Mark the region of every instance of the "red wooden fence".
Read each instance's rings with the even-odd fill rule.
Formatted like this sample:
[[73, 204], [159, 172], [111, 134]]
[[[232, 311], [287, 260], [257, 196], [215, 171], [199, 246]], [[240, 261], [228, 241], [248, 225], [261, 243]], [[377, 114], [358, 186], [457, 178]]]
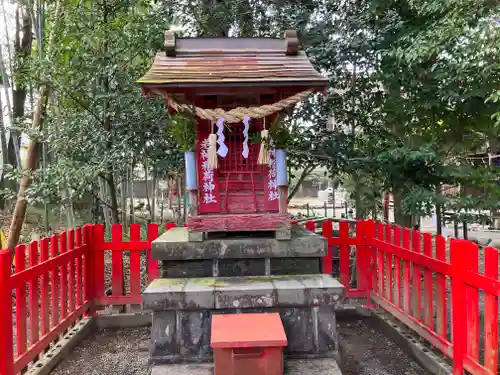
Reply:
[[[492, 375], [498, 372], [498, 302], [500, 287], [497, 250], [491, 247], [484, 250], [484, 273], [479, 271], [479, 248], [469, 241], [452, 240], [449, 255], [444, 238], [371, 221], [358, 221], [352, 228], [349, 222], [340, 222], [338, 230], [340, 235], [333, 237], [333, 223], [325, 220], [322, 224], [322, 233], [328, 240], [328, 253], [322, 260], [323, 272], [329, 274], [333, 271], [333, 247], [339, 247], [339, 279], [347, 288], [346, 296], [352, 298], [366, 298], [390, 313], [453, 361], [454, 375], [463, 374], [465, 368], [472, 375]], [[157, 238], [161, 228], [154, 224], [148, 226], [147, 238], [141, 238], [140, 226], [134, 223], [130, 228], [129, 241], [123, 241], [124, 234], [121, 225], [112, 226], [111, 241], [105, 241], [103, 225], [90, 225], [30, 244], [18, 246], [16, 250], [16, 272], [11, 275], [11, 257], [8, 251], [0, 251], [0, 375], [17, 374], [51, 346], [61, 335], [86, 314], [92, 314], [95, 307], [109, 305], [141, 305], [141, 277], [144, 284], [159, 276], [158, 262], [151, 258], [151, 241]], [[124, 265], [124, 252], [129, 252], [129, 268]], [[351, 275], [352, 253], [354, 257], [356, 275]], [[309, 222], [304, 225], [311, 230], [315, 230], [315, 223]], [[111, 267], [110, 278], [106, 279], [106, 267]], [[111, 262], [105, 262], [105, 256], [111, 256]], [[13, 308], [13, 292], [15, 292], [15, 312]], [[485, 295], [480, 306], [480, 294]], [[481, 312], [484, 322], [480, 328]]]
[[[63, 334], [89, 311], [92, 305], [92, 300], [87, 284], [89, 272], [92, 268], [89, 249], [92, 226], [86, 226], [44, 239], [32, 242], [28, 245], [17, 245], [15, 252], [15, 273], [11, 275], [12, 258], [9, 251], [0, 250], [0, 375], [18, 374], [48, 349]], [[15, 312], [13, 308], [13, 292], [15, 292]]]

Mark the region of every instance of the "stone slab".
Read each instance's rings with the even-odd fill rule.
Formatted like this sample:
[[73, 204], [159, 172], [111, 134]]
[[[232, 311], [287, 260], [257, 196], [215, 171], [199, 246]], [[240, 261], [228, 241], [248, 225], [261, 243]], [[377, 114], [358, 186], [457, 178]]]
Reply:
[[[336, 361], [331, 358], [321, 358], [319, 359], [309, 359], [305, 360], [299, 359], [285, 359], [284, 368], [284, 375], [343, 375]], [[181, 364], [159, 365], [152, 366], [151, 375], [213, 375], [213, 363], [201, 363], [199, 364]]]
[[[319, 359], [309, 359], [305, 360], [299, 359], [285, 359], [284, 368], [284, 375], [342, 375], [341, 370], [335, 360], [331, 358], [321, 358]], [[152, 366], [151, 375], [213, 375], [214, 372], [212, 363], [202, 363], [198, 364], [181, 364], [159, 365]]]
[[156, 311], [171, 310], [243, 308], [275, 307], [284, 306], [336, 306], [340, 304], [343, 298], [345, 289], [338, 281], [329, 275], [319, 274], [315, 275], [254, 276], [244, 277], [221, 277], [156, 279], [149, 285], [143, 293], [143, 304], [144, 308]]
[[249, 237], [248, 235], [230, 236], [223, 238], [206, 239], [200, 242], [189, 242], [188, 235], [188, 229], [184, 227], [173, 228], [163, 234], [152, 242], [152, 257], [156, 260], [183, 260], [221, 259], [260, 258], [313, 257], [321, 257], [327, 254], [327, 239], [294, 224], [292, 228], [291, 240], [286, 241], [258, 236]]
[[212, 361], [213, 354], [210, 344], [211, 322], [211, 316], [216, 314], [251, 313], [264, 313], [279, 312], [287, 338], [288, 344], [284, 349], [284, 354], [296, 358], [339, 358], [340, 349], [334, 307], [293, 307], [291, 308], [268, 308], [236, 309], [185, 311], [168, 311], [154, 312], [150, 348], [150, 355], [153, 363], [158, 364], [188, 362], [193, 363]]

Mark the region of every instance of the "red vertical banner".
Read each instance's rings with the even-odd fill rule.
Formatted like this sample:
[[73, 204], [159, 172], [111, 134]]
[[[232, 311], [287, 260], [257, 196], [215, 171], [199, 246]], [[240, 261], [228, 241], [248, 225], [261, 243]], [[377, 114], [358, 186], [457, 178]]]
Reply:
[[200, 213], [217, 213], [221, 212], [221, 200], [219, 182], [218, 169], [211, 169], [208, 165], [208, 157], [209, 141], [208, 137], [210, 133], [206, 131], [198, 131], [197, 153], [198, 185], [199, 201], [198, 201]]
[[264, 168], [265, 178], [264, 195], [265, 209], [270, 212], [279, 210], [279, 194], [277, 178], [276, 159], [276, 152], [275, 148], [269, 148], [269, 164]]

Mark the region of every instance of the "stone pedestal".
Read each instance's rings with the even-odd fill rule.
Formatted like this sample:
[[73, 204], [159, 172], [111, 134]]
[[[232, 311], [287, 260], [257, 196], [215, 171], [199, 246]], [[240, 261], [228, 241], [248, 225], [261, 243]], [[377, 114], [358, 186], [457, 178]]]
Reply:
[[288, 338], [288, 345], [285, 349], [285, 355], [296, 358], [338, 358], [339, 354], [335, 315], [335, 308], [343, 299], [344, 287], [329, 275], [321, 275], [321, 257], [327, 253], [327, 239], [294, 225], [291, 240], [283, 241], [251, 234], [208, 239], [202, 242], [189, 242], [187, 230], [183, 228], [175, 228], [162, 235], [152, 243], [153, 258], [162, 261], [163, 277], [152, 282], [143, 294], [144, 307], [153, 310], [153, 322], [150, 348], [151, 360], [155, 364], [210, 361], [212, 357], [210, 342], [211, 315], [219, 313], [279, 312]]

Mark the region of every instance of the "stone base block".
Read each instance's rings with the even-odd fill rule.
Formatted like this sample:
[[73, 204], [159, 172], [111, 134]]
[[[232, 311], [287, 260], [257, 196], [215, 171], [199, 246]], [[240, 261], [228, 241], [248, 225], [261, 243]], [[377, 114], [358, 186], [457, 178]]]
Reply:
[[284, 326], [288, 341], [288, 345], [284, 350], [285, 354], [294, 358], [339, 358], [338, 335], [335, 314], [335, 307], [318, 307], [274, 308], [204, 310], [192, 311], [155, 311], [153, 315], [151, 339], [150, 344], [150, 356], [153, 364], [180, 363], [186, 362], [197, 363], [211, 361], [213, 353], [210, 344], [211, 318], [212, 314], [279, 312]]
[[[326, 358], [324, 359], [318, 359], [296, 360], [293, 359], [285, 360], [284, 375], [343, 375], [336, 361], [330, 358]], [[158, 365], [152, 366], [151, 375], [213, 375], [213, 364], [209, 363], [204, 363], [202, 364], [182, 364]]]
[[154, 260], [181, 261], [211, 259], [274, 258], [303, 257], [309, 258], [314, 257], [320, 258], [327, 254], [327, 239], [294, 224], [291, 229], [279, 235], [288, 236], [288, 231], [290, 235], [290, 241], [283, 241], [254, 232], [229, 233], [195, 242], [190, 237], [196, 232], [188, 232], [188, 229], [183, 227], [173, 228], [163, 234], [152, 242], [152, 256]]

